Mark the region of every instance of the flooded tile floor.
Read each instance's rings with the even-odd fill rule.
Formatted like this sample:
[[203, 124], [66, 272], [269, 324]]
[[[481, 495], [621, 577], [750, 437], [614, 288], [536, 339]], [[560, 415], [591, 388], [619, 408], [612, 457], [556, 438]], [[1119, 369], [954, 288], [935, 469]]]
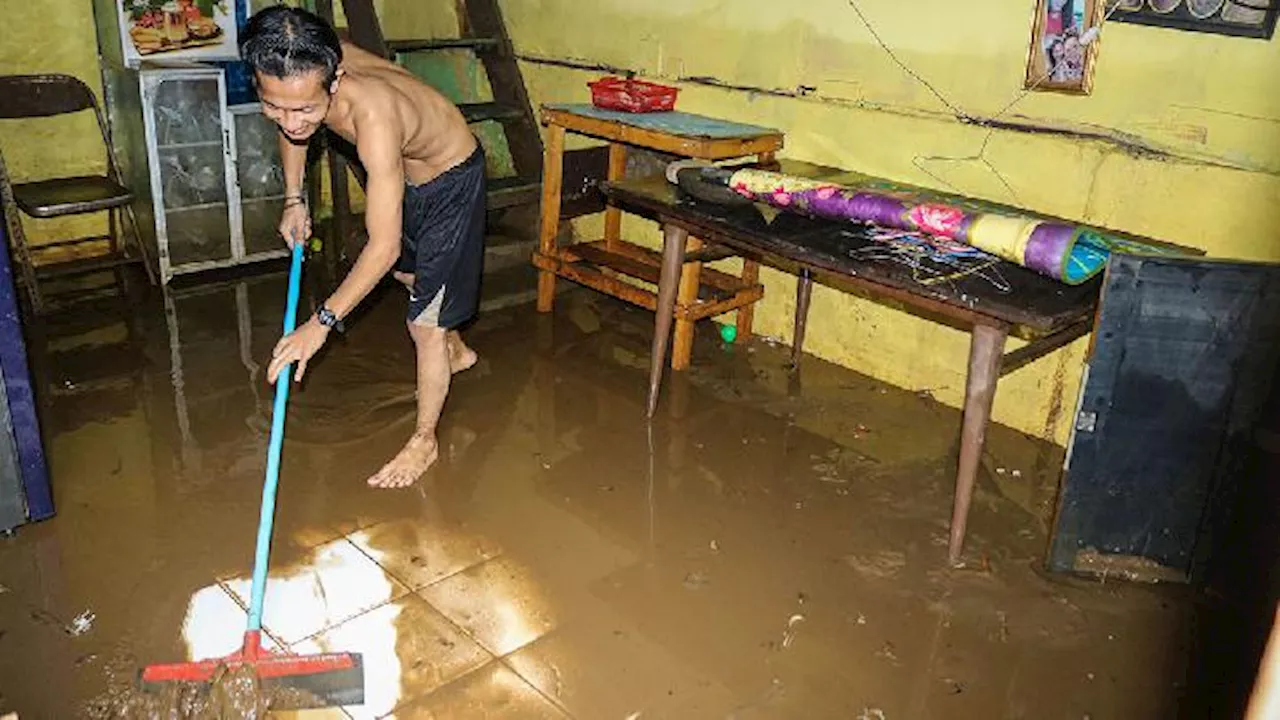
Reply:
[[[692, 371], [667, 381], [659, 416], [650, 427], [642, 419], [651, 315], [583, 290], [570, 290], [548, 317], [525, 305], [485, 314], [466, 335], [483, 360], [455, 381], [441, 430], [444, 458], [415, 488], [373, 491], [363, 483], [406, 439], [413, 422], [413, 373], [401, 293], [387, 292], [326, 349], [291, 399], [265, 625], [272, 644], [301, 652], [344, 650], [364, 653], [367, 704], [303, 717], [664, 719], [668, 718], [1167, 718], [1184, 661], [1180, 637], [1186, 605], [1178, 589], [1048, 578], [1038, 570], [1061, 453], [1002, 428], [993, 428], [970, 526], [966, 570], [944, 567], [958, 412], [809, 357], [797, 377], [786, 370], [787, 349], [759, 341], [729, 347], [702, 331]], [[135, 310], [133, 327], [104, 320], [94, 329], [55, 322], [34, 344], [59, 515], [0, 541], [0, 711], [15, 710], [23, 719], [88, 717], [87, 702], [131, 679], [141, 664], [221, 655], [237, 648], [242, 633], [272, 394], [262, 375], [281, 320], [284, 278], [269, 276], [180, 292]]]

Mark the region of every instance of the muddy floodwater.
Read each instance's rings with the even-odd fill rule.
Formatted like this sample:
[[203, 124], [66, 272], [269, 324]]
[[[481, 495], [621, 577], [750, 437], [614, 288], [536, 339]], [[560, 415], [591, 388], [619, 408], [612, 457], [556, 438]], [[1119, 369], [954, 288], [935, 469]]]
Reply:
[[[299, 717], [664, 719], [668, 718], [1025, 718], [1172, 718], [1186, 659], [1187, 591], [1176, 586], [1062, 579], [1039, 571], [1063, 451], [1000, 427], [991, 430], [970, 522], [964, 569], [945, 567], [959, 412], [808, 356], [798, 376], [786, 371], [788, 348], [760, 340], [727, 346], [709, 329], [700, 332], [692, 371], [667, 380], [657, 418], [646, 425], [643, 413], [652, 315], [582, 290], [571, 290], [546, 317], [527, 304], [485, 313], [466, 334], [481, 362], [455, 378], [440, 431], [441, 461], [414, 488], [374, 491], [364, 481], [395, 453], [414, 427], [414, 380], [402, 292], [385, 292], [324, 350], [291, 396], [265, 624], [268, 645], [297, 652], [359, 651], [365, 667], [365, 705]], [[285, 278], [272, 275], [182, 291], [141, 303], [123, 320], [109, 313], [53, 318], [32, 340], [58, 511], [56, 518], [0, 539], [0, 710], [26, 718], [183, 717], [128, 694], [144, 664], [226, 655], [241, 644], [272, 397], [263, 375], [281, 320]], [[254, 689], [187, 709], [188, 717], [250, 717], [264, 711]]]

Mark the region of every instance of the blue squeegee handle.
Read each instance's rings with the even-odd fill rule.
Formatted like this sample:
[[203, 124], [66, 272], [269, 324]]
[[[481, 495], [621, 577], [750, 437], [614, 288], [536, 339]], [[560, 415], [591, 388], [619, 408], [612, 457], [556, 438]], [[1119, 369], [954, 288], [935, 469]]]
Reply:
[[[248, 631], [255, 631], [261, 629], [271, 537], [280, 469], [286, 408], [293, 367], [291, 363], [282, 369], [277, 379], [272, 417], [265, 479], [263, 491], [251, 589], [251, 599], [248, 616]], [[293, 248], [283, 329], [286, 336], [296, 328], [296, 314], [299, 301], [304, 242], [296, 242]]]

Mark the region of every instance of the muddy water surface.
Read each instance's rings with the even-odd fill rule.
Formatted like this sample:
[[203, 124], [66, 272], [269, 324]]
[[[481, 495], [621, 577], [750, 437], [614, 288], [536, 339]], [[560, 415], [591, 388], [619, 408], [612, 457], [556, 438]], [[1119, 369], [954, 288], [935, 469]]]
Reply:
[[[467, 335], [483, 359], [455, 381], [441, 430], [442, 460], [414, 489], [370, 491], [363, 482], [402, 445], [413, 425], [413, 373], [400, 293], [388, 293], [323, 353], [291, 398], [266, 625], [273, 646], [299, 652], [360, 651], [366, 666], [366, 704], [318, 717], [377, 717], [778, 718], [1169, 718], [1182, 668], [1183, 600], [1174, 589], [1061, 581], [1038, 573], [1060, 452], [994, 428], [971, 520], [965, 569], [944, 567], [957, 412], [809, 358], [798, 377], [785, 372], [786, 350], [762, 342], [728, 347], [704, 332], [692, 372], [668, 382], [657, 421], [642, 422], [651, 316], [582, 291], [565, 294], [551, 318], [524, 305], [483, 316]], [[59, 515], [0, 541], [0, 708], [31, 718], [157, 714], [122, 695], [140, 665], [229, 654], [241, 640], [271, 401], [262, 373], [280, 323], [284, 279], [277, 276], [187, 291], [138, 307], [131, 323], [56, 321], [35, 345]], [[250, 715], [243, 705], [221, 715]]]

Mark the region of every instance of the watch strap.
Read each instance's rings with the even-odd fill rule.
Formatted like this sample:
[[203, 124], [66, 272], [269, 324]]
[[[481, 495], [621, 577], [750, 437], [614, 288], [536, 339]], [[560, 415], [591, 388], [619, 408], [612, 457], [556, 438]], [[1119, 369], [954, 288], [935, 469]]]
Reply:
[[323, 325], [339, 332], [344, 332], [345, 327], [341, 319], [339, 319], [333, 311], [326, 306], [322, 305], [316, 312], [317, 320]]

